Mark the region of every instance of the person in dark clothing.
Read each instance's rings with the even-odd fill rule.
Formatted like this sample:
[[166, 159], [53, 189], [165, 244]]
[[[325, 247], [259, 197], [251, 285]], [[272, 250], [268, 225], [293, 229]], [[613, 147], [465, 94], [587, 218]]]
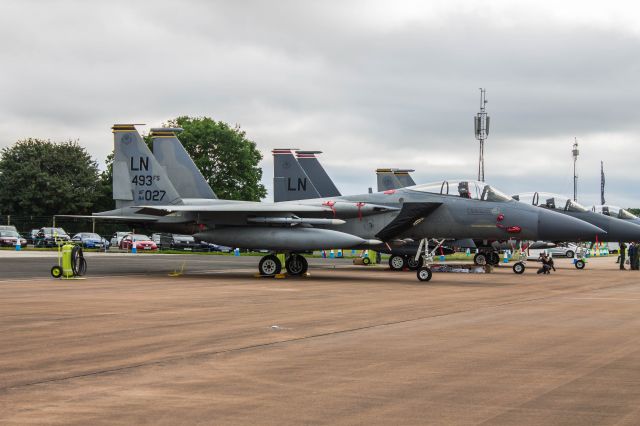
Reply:
[[626, 250], [626, 245], [624, 242], [620, 242], [619, 247], [619, 259], [618, 259], [620, 264], [619, 267], [620, 270], [626, 270], [625, 266], [624, 266]]
[[538, 261], [542, 263], [542, 265], [540, 269], [538, 269], [537, 274], [550, 274], [551, 266], [549, 262], [549, 257], [544, 253], [542, 253], [538, 259]]
[[635, 254], [635, 252], [636, 248], [634, 243], [632, 242], [631, 242], [628, 247], [627, 253], [630, 261], [630, 269], [633, 270], [633, 264], [632, 259]]
[[548, 255], [547, 256], [547, 263], [551, 269], [555, 272], [556, 272], [556, 269], [554, 265], [554, 261], [552, 256]]
[[633, 257], [630, 257], [630, 264], [632, 265], [632, 269], [635, 270], [639, 270], [640, 268], [640, 243], [636, 242], [634, 242], [634, 252]]

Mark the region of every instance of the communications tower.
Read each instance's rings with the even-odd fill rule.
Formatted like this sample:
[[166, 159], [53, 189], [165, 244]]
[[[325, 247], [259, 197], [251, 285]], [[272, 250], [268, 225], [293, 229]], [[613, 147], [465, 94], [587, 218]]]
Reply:
[[572, 151], [573, 163], [573, 200], [577, 202], [577, 185], [578, 177], [576, 173], [576, 167], [577, 159], [579, 154], [577, 138], [574, 138], [574, 142]]
[[480, 88], [480, 112], [478, 112], [474, 118], [475, 137], [479, 142], [479, 154], [478, 177], [478, 181], [484, 182], [485, 178], [484, 157], [484, 143], [488, 136], [490, 119], [485, 110], [486, 104], [488, 102], [486, 99], [486, 91], [484, 88]]
[[605, 177], [603, 165], [603, 161], [601, 161], [601, 205], [605, 205], [606, 204], [605, 197]]

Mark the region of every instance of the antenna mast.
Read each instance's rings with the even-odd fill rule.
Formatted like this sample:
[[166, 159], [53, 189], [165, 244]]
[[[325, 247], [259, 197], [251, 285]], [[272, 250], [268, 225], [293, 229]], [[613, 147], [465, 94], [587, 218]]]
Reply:
[[605, 205], [606, 204], [605, 199], [605, 194], [604, 196], [605, 190], [605, 176], [603, 166], [603, 161], [601, 161], [601, 205]]
[[485, 178], [484, 155], [484, 143], [488, 136], [489, 132], [490, 117], [486, 113], [485, 109], [487, 101], [486, 98], [486, 91], [484, 88], [480, 88], [480, 112], [478, 112], [474, 118], [475, 138], [480, 142], [479, 149], [478, 181], [484, 182]]
[[572, 151], [573, 161], [573, 200], [577, 202], [577, 185], [578, 177], [576, 173], [576, 167], [577, 159], [579, 154], [577, 138], [574, 138], [574, 142]]

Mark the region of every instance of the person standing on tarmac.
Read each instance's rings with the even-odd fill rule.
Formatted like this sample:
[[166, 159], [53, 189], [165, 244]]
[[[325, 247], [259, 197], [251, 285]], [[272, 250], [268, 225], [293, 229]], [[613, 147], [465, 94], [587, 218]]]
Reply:
[[618, 259], [620, 264], [619, 267], [620, 270], [626, 270], [625, 266], [624, 266], [626, 250], [626, 245], [624, 242], [620, 242], [619, 245], [619, 259]]
[[640, 243], [636, 242], [634, 244], [634, 254], [632, 258], [630, 258], [630, 262], [632, 265], [632, 269], [635, 270], [639, 270], [640, 268]]
[[636, 248], [634, 242], [630, 242], [629, 246], [628, 247], [627, 253], [630, 263], [630, 270], [633, 270], [634, 265], [633, 264], [632, 259], [635, 254], [634, 255]]

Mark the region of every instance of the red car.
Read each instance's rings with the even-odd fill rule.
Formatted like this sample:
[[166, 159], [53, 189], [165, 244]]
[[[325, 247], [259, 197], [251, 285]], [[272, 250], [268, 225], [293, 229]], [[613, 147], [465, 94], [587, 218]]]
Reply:
[[10, 230], [0, 230], [0, 246], [16, 246], [17, 240], [20, 239], [21, 247], [26, 247], [27, 243], [26, 239], [22, 238], [17, 232]]
[[150, 237], [142, 234], [130, 234], [124, 237], [123, 237], [119, 245], [120, 249], [129, 250], [131, 249], [134, 243], [135, 243], [137, 250], [150, 250], [154, 251], [158, 249], [156, 243], [152, 241]]

